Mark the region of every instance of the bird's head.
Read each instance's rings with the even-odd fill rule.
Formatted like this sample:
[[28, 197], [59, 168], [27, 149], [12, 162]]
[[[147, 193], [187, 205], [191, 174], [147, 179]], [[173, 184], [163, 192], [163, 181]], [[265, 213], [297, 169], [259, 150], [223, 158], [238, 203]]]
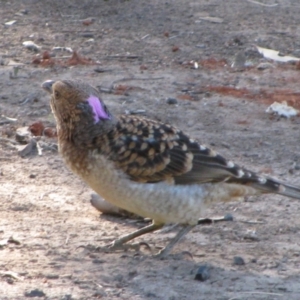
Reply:
[[51, 102], [50, 100], [52, 111], [57, 121], [58, 133], [59, 135], [65, 133], [68, 137], [72, 134], [82, 134], [86, 131], [90, 131], [93, 129], [104, 130], [106, 131], [114, 119], [99, 96], [99, 92], [92, 86], [79, 81], [67, 80], [55, 81], [49, 80], [42, 83], [42, 88], [51, 94]]

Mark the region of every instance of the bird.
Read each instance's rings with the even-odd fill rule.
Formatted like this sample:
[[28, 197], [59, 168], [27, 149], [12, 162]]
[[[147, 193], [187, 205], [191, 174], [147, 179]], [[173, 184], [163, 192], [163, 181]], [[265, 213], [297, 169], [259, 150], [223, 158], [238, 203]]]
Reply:
[[50, 94], [50, 105], [56, 121], [59, 151], [68, 167], [105, 200], [122, 209], [143, 217], [152, 219], [152, 223], [140, 229], [120, 237], [115, 240], [109, 245], [109, 249], [120, 249], [126, 246], [128, 242], [140, 236], [160, 229], [167, 224], [181, 224], [182, 228], [169, 243], [156, 255], [163, 257], [169, 254], [177, 242], [195, 226], [200, 223], [207, 207], [219, 202], [239, 201], [247, 196], [254, 196], [269, 193], [278, 194], [300, 200], [300, 188], [257, 173], [242, 167], [221, 155], [216, 151], [192, 138], [186, 133], [172, 125], [135, 115], [116, 115], [112, 114], [101, 98], [100, 92], [93, 86], [80, 80], [46, 80], [41, 87]]

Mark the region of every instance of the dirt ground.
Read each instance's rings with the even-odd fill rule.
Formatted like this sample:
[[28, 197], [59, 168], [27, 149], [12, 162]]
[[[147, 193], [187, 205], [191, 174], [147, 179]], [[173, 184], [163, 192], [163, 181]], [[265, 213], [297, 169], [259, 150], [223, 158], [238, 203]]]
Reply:
[[[300, 205], [299, 201], [275, 195], [269, 195], [248, 199], [243, 203], [217, 204], [207, 212], [208, 216], [233, 214], [235, 221], [197, 227], [182, 240], [166, 260], [154, 259], [148, 250], [108, 253], [100, 253], [83, 246], [103, 246], [117, 237], [145, 225], [142, 221], [102, 215], [90, 205], [91, 190], [65, 167], [56, 149], [56, 139], [48, 136], [36, 137], [40, 151], [18, 152], [23, 145], [15, 139], [16, 129], [41, 121], [46, 127], [55, 128], [55, 122], [49, 107], [49, 97], [40, 87], [43, 80], [73, 78], [85, 80], [99, 88], [105, 101], [114, 113], [139, 113], [177, 126], [239, 164], [300, 186], [299, 117], [287, 119], [271, 116], [264, 112], [273, 101], [286, 101], [296, 108], [300, 108], [299, 71], [298, 64], [269, 62], [257, 53], [255, 45], [277, 50], [284, 55], [300, 56], [299, 3], [291, 0], [227, 0], [180, 0], [164, 1], [154, 0], [26, 1], [1, 1], [0, 2], [0, 42], [0, 204], [0, 299], [23, 299], [33, 297], [44, 299], [219, 299], [300, 299]], [[137, 239], [148, 243], [154, 250], [165, 245], [176, 232], [162, 230]], [[210, 278], [202, 282], [193, 279], [200, 265], [208, 265]], [[21, 44], [26, 41], [33, 41], [41, 49], [28, 49]], [[65, 49], [57, 50], [53, 47], [70, 47], [81, 56], [75, 57]], [[246, 264], [234, 265], [234, 256], [241, 256]], [[15, 19], [13, 26], [4, 24]]]

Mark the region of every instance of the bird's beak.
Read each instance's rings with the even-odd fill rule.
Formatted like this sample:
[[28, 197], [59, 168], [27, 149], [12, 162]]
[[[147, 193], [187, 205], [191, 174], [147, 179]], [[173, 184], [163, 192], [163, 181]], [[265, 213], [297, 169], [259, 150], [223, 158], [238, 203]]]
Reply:
[[55, 82], [56, 81], [50, 80], [46, 80], [48, 81], [43, 82], [42, 87], [44, 90], [51, 94], [52, 92], [52, 87]]

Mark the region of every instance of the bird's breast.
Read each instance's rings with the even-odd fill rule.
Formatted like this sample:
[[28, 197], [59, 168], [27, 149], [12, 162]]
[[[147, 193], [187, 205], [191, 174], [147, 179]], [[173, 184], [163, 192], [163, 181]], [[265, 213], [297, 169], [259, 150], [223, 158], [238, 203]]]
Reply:
[[204, 215], [205, 208], [210, 204], [214, 202], [225, 201], [231, 201], [236, 197], [241, 197], [247, 194], [253, 194], [252, 190], [245, 186], [224, 183], [210, 184], [172, 185], [166, 182], [152, 183], [142, 183], [133, 181], [109, 159], [95, 150], [81, 152], [70, 148], [65, 149], [61, 149], [63, 156], [68, 166], [78, 175], [95, 191], [107, 201], [119, 207], [144, 217], [148, 217], [154, 220], [158, 223], [176, 223], [197, 224], [198, 219]]

